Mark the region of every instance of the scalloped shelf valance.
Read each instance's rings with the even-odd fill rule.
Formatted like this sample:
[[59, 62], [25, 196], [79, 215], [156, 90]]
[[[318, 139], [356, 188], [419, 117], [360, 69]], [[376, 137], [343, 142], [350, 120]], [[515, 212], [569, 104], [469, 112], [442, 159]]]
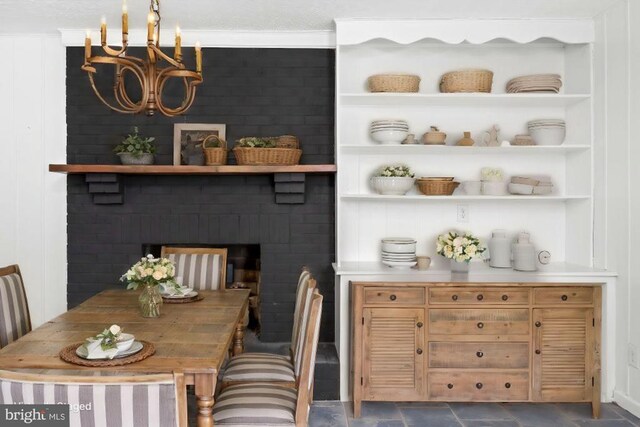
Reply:
[[475, 20], [467, 19], [425, 20], [381, 20], [359, 19], [336, 19], [337, 35], [336, 45], [354, 45], [377, 39], [383, 39], [402, 44], [408, 44], [427, 39], [436, 40], [451, 44], [459, 44], [464, 42], [479, 44], [501, 39], [523, 44], [533, 42], [542, 39], [549, 39], [568, 44], [590, 43], [594, 41], [594, 24], [592, 19], [556, 19], [552, 20], [534, 19]]

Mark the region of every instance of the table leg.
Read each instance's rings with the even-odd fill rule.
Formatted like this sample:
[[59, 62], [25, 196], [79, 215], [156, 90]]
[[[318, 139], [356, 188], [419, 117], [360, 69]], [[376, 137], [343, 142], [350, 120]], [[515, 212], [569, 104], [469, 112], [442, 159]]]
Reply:
[[213, 427], [214, 423], [212, 410], [214, 403], [214, 395], [217, 378], [216, 374], [203, 373], [195, 375], [195, 392], [197, 400], [198, 411], [197, 426], [200, 427]]
[[237, 324], [234, 336], [233, 353], [234, 356], [243, 353], [244, 349], [244, 322], [241, 321]]

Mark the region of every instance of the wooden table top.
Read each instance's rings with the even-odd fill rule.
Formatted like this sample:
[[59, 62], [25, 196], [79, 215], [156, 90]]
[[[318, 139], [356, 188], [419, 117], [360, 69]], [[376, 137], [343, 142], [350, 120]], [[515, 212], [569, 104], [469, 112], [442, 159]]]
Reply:
[[144, 318], [140, 315], [137, 301], [139, 292], [118, 289], [104, 291], [65, 313], [42, 325], [28, 334], [0, 350], [0, 369], [53, 369], [94, 370], [102, 368], [89, 368], [67, 363], [59, 358], [59, 350], [71, 344], [83, 341], [113, 324], [119, 324], [125, 332], [134, 334], [136, 338], [154, 343], [157, 353], [142, 361], [128, 365], [106, 368], [111, 370], [145, 372], [168, 372], [179, 370], [189, 373], [217, 373], [223, 363], [233, 339], [236, 326], [243, 318], [248, 301], [249, 290], [197, 291], [205, 297], [199, 302], [183, 304], [163, 304], [160, 318]]

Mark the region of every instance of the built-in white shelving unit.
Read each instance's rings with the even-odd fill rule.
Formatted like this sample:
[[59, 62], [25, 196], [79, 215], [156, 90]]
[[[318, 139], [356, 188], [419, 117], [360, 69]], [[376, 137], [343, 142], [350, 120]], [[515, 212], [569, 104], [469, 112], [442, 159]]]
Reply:
[[[417, 253], [432, 256], [432, 271], [446, 271], [448, 267], [435, 253], [436, 236], [450, 229], [469, 230], [486, 241], [494, 229], [505, 229], [514, 234], [526, 229], [539, 250], [550, 250], [553, 265], [562, 265], [562, 276], [554, 276], [552, 268], [540, 281], [586, 280], [602, 273], [592, 269], [593, 237], [593, 133], [592, 44], [595, 35], [591, 20], [377, 20], [337, 20], [336, 89], [337, 236], [336, 241], [336, 342], [341, 362], [341, 397], [348, 397], [349, 314], [349, 280], [413, 281], [434, 279], [429, 272], [410, 272], [388, 269], [380, 264], [380, 238], [394, 236], [413, 237], [418, 241]], [[419, 176], [454, 176], [457, 181], [479, 180], [482, 166], [499, 167], [508, 175], [539, 174], [550, 175], [554, 183], [554, 193], [544, 196], [468, 196], [459, 187], [453, 196], [424, 196], [414, 189], [404, 196], [383, 196], [375, 193], [369, 183], [370, 177], [381, 167], [390, 164], [407, 164]], [[566, 120], [567, 135], [563, 146], [458, 147], [453, 145], [467, 130], [476, 140], [495, 123], [501, 128], [501, 140], [512, 140], [515, 134], [526, 133], [528, 120], [558, 118]], [[432, 124], [447, 134], [447, 146], [403, 145], [380, 145], [371, 139], [368, 131], [371, 121], [382, 119], [405, 119], [418, 142]], [[439, 78], [446, 72], [466, 68], [484, 68], [494, 71], [492, 94], [444, 94], [439, 92]], [[368, 76], [381, 73], [406, 73], [421, 76], [419, 93], [368, 93], [366, 84]], [[563, 85], [560, 93], [506, 93], [506, 83], [513, 77], [538, 73], [554, 73], [562, 75]], [[538, 276], [512, 272], [511, 280], [529, 280]], [[486, 266], [472, 264], [472, 271], [489, 271]], [[464, 209], [464, 222], [459, 221], [460, 208]]]

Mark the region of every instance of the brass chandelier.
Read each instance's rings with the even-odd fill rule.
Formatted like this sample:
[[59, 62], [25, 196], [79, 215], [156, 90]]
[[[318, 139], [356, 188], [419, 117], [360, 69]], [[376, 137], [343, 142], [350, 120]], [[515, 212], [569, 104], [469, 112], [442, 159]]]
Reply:
[[[196, 86], [202, 83], [202, 60], [200, 44], [196, 43], [195, 49], [196, 71], [188, 70], [182, 62], [181, 33], [176, 26], [174, 57], [170, 57], [160, 50], [160, 21], [159, 0], [151, 0], [147, 26], [147, 60], [127, 55], [128, 39], [128, 16], [126, 3], [123, 3], [122, 14], [122, 48], [111, 48], [107, 43], [107, 31], [106, 22], [103, 18], [101, 25], [101, 46], [106, 56], [92, 56], [91, 38], [88, 31], [85, 40], [85, 58], [81, 69], [87, 72], [91, 87], [101, 102], [116, 112], [135, 114], [143, 112], [150, 116], [159, 111], [166, 116], [175, 116], [187, 111], [195, 100]], [[97, 88], [94, 79], [96, 72], [95, 64], [115, 64], [115, 82], [113, 87], [115, 100], [118, 105], [113, 105], [104, 98]], [[177, 108], [171, 108], [163, 104], [162, 95], [165, 84], [172, 78], [182, 79], [185, 93], [182, 103]], [[125, 77], [132, 74], [140, 85], [141, 99], [136, 102], [131, 99], [125, 87]], [[157, 64], [163, 60], [169, 64], [161, 69]]]

